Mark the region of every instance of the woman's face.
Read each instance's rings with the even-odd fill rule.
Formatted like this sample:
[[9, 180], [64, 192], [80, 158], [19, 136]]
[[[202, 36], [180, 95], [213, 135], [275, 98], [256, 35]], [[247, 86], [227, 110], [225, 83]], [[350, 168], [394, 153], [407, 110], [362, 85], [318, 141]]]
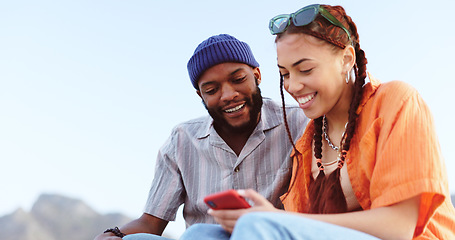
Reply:
[[285, 90], [297, 101], [307, 117], [314, 119], [330, 113], [332, 109], [345, 108], [349, 109], [350, 99], [347, 93], [346, 74], [350, 69], [349, 64], [353, 60], [346, 57], [346, 50], [335, 50], [333, 45], [327, 43], [312, 36], [304, 34], [288, 34], [281, 37], [276, 43], [277, 51], [277, 60], [280, 73], [283, 77]]

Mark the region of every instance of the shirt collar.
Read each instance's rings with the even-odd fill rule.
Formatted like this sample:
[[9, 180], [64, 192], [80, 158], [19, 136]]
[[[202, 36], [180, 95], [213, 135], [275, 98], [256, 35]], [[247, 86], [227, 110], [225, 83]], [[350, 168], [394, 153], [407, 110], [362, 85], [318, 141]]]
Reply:
[[374, 94], [377, 90], [381, 84], [381, 82], [375, 78], [369, 73], [368, 72], [368, 76], [369, 82], [365, 84], [364, 88], [363, 93], [362, 99], [356, 112], [357, 114], [361, 114], [360, 113], [367, 102]]

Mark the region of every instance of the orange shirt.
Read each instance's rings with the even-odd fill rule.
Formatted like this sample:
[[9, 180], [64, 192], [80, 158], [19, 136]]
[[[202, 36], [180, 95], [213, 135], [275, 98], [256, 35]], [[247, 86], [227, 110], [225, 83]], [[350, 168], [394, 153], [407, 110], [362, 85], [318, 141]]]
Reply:
[[[432, 116], [427, 106], [415, 89], [405, 83], [396, 81], [382, 84], [370, 76], [370, 82], [364, 86], [364, 92], [362, 101], [357, 111], [359, 115], [356, 128], [346, 160], [349, 175], [353, 190], [361, 207], [365, 210], [387, 206], [419, 195], [421, 200], [417, 225], [414, 239], [455, 239], [455, 210], [451, 202], [445, 166], [436, 134]], [[312, 147], [312, 142], [314, 131], [314, 124], [312, 120], [308, 125], [303, 135], [297, 142], [296, 147], [302, 154], [295, 157], [291, 184], [288, 193], [281, 197], [287, 211], [308, 212], [308, 187], [311, 175]]]

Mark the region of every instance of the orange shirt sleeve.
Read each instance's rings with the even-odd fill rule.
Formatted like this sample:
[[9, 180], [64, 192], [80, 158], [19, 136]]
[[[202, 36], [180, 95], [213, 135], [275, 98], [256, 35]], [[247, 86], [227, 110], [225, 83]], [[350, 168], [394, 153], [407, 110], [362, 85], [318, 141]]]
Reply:
[[369, 136], [361, 141], [359, 150], [363, 151], [361, 146], [375, 145], [375, 152], [364, 153], [371, 155], [375, 159], [374, 163], [367, 164], [366, 168], [371, 168], [370, 190], [371, 208], [386, 206], [420, 195], [420, 202], [419, 217], [415, 233], [416, 237], [421, 234], [437, 207], [441, 205], [448, 190], [446, 172], [432, 117], [429, 109], [415, 89], [402, 82], [391, 82], [382, 86], [376, 93], [374, 100], [370, 104], [366, 104], [364, 111], [370, 114], [375, 112], [376, 118], [369, 126], [371, 128], [366, 131]]

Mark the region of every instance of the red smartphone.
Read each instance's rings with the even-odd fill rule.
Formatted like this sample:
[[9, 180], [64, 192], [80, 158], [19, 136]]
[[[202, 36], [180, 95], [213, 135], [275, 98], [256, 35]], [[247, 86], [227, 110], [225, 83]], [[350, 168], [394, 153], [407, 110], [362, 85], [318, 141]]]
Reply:
[[211, 208], [216, 210], [223, 209], [238, 209], [249, 208], [250, 206], [248, 202], [234, 190], [231, 190], [233, 189], [221, 192], [209, 195], [204, 198], [204, 202]]

